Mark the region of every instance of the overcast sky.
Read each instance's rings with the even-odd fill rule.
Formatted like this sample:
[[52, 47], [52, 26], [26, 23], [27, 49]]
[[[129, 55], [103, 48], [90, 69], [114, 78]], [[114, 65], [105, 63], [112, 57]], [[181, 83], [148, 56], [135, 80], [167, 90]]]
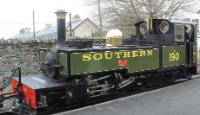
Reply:
[[[67, 11], [72, 13], [72, 15], [78, 14], [79, 15], [83, 18], [85, 18], [91, 16], [93, 10], [88, 6], [85, 0], [0, 0], [0, 38], [8, 38], [13, 36], [17, 34], [21, 28], [26, 27], [28, 27], [32, 29], [33, 25], [32, 24], [32, 14], [34, 9], [35, 13], [36, 30], [39, 30], [45, 27], [45, 24], [56, 24], [56, 17], [54, 13], [55, 11], [59, 9], [63, 9]], [[185, 17], [194, 18], [200, 18], [200, 15], [194, 14], [194, 13], [190, 15], [186, 14], [185, 13]], [[200, 0], [196, 0], [196, 1], [200, 1]]]
[[63, 9], [67, 11], [72, 13], [72, 15], [78, 14], [83, 18], [90, 16], [91, 12], [86, 3], [84, 3], [84, 0], [0, 0], [0, 38], [5, 37], [5, 38], [14, 36], [15, 34], [19, 33], [19, 29], [24, 27], [28, 27], [32, 29], [32, 14], [33, 10], [35, 11], [36, 31], [45, 27], [45, 24], [52, 23], [52, 24], [56, 24], [56, 17], [54, 13], [55, 11], [59, 9]]

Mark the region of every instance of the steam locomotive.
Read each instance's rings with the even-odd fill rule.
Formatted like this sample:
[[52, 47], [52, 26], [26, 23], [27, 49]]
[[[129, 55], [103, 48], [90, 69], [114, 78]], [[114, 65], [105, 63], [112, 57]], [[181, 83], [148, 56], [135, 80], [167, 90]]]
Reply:
[[106, 44], [102, 46], [95, 46], [90, 42], [74, 41], [72, 45], [66, 45], [65, 38], [65, 18], [66, 12], [61, 10], [56, 12], [57, 18], [57, 43], [55, 48], [43, 48], [38, 51], [39, 55], [40, 68], [45, 72], [37, 75], [25, 76], [12, 79], [12, 89], [14, 94], [18, 96], [18, 100], [13, 108], [13, 112], [20, 108], [15, 107], [22, 103], [37, 113], [42, 110], [45, 110], [56, 105], [66, 104], [72, 102], [80, 102], [92, 98], [110, 94], [141, 86], [149, 86], [159, 84], [171, 83], [181, 78], [190, 79], [191, 74], [196, 74], [197, 58], [196, 26], [191, 23], [174, 22], [164, 19], [149, 19], [135, 23], [136, 31], [136, 36], [130, 39], [135, 41], [124, 44], [122, 37], [122, 33], [118, 30], [113, 30], [108, 33], [106, 40]]

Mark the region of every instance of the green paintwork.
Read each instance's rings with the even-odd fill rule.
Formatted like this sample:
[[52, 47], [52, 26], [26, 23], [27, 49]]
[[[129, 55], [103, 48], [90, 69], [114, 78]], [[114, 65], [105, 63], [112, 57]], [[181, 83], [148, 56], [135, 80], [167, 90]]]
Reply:
[[[68, 66], [67, 61], [67, 55], [68, 54], [62, 52], [58, 53], [57, 57], [58, 55], [58, 59], [59, 63], [62, 67], [60, 71], [61, 75], [67, 75], [68, 70], [67, 67]], [[44, 62], [45, 64], [45, 60], [46, 52], [45, 51], [41, 51], [39, 52], [39, 56], [40, 68], [43, 70], [45, 70], [45, 65]]]
[[193, 44], [193, 53], [192, 51], [193, 57], [193, 63], [197, 63], [197, 45], [195, 44]]
[[185, 54], [185, 46], [183, 45], [179, 45], [177, 46], [163, 46], [163, 67], [168, 67], [181, 65], [186, 63]]
[[198, 54], [197, 51], [198, 53], [197, 46], [197, 36], [198, 28], [198, 24], [195, 24], [194, 27], [194, 38], [193, 51], [193, 63], [198, 63], [196, 62], [200, 60], [196, 59], [200, 56], [196, 55]]
[[153, 55], [152, 56], [148, 56], [133, 58], [131, 60], [131, 58], [127, 60], [130, 62], [128, 68], [128, 70], [131, 74], [132, 72], [141, 71], [155, 69], [159, 68], [159, 50], [158, 48], [154, 48], [150, 50], [154, 51], [153, 52]]
[[[101, 71], [114, 70], [124, 68], [128, 68], [128, 72], [130, 73], [140, 71], [149, 70], [159, 68], [159, 49], [157, 48], [151, 48], [147, 49], [139, 49], [127, 50], [111, 51], [93, 52], [76, 53], [72, 53], [71, 56], [71, 71], [72, 75], [78, 74], [89, 73], [99, 72]], [[121, 54], [121, 56], [117, 58], [117, 57], [113, 55], [112, 59], [105, 59], [105, 57], [99, 60], [95, 60], [85, 61], [82, 60], [82, 56], [85, 54], [93, 55], [97, 53], [99, 54], [110, 53], [117, 54], [115, 53], [123, 52], [121, 53], [128, 52], [133, 52], [148, 51], [146, 50], [150, 50], [152, 51], [152, 55], [149, 55], [147, 56], [148, 53], [146, 52], [145, 56], [141, 54], [137, 54], [140, 56], [135, 56], [135, 58], [132, 54], [131, 57], [128, 57], [124, 58]], [[123, 66], [119, 67], [119, 61], [121, 60], [125, 60], [127, 61], [127, 65], [122, 67]]]
[[67, 57], [67, 54], [62, 52], [58, 54], [58, 59], [59, 63], [62, 67], [60, 71], [60, 74], [63, 75], [67, 75], [68, 71]]
[[44, 66], [46, 52], [42, 51], [39, 52], [39, 57], [40, 69], [43, 69], [44, 71], [45, 66], [45, 64]]
[[200, 25], [196, 24], [194, 26], [194, 40], [195, 44], [197, 42], [197, 38], [198, 26]]

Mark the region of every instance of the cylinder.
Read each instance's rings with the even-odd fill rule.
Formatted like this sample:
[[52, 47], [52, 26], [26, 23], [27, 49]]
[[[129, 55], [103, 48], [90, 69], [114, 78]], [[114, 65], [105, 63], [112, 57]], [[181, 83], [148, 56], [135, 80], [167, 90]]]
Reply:
[[61, 48], [65, 46], [66, 41], [65, 38], [66, 40], [65, 27], [65, 17], [67, 12], [64, 10], [57, 10], [55, 13], [57, 17], [57, 42], [56, 46], [57, 48]]

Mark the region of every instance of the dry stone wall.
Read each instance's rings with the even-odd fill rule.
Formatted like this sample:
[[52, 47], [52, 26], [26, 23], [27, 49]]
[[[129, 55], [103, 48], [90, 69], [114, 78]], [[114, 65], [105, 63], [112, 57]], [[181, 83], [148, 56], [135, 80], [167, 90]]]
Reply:
[[38, 55], [38, 49], [41, 48], [51, 47], [55, 44], [55, 40], [48, 40], [44, 41], [40, 40], [22, 41], [13, 39], [14, 40], [0, 40], [0, 77], [6, 77], [10, 75], [10, 72], [13, 66], [15, 66], [19, 62], [22, 69], [22, 75], [36, 74], [41, 71], [39, 70]]
[[[18, 63], [20, 63], [20, 64], [22, 71], [22, 75], [37, 74], [42, 71], [39, 70], [38, 49], [40, 48], [44, 48], [51, 47], [55, 44], [55, 40], [54, 39], [50, 40], [33, 40], [25, 41], [13, 39], [14, 40], [4, 40], [0, 39], [0, 88], [2, 85], [2, 79], [5, 77], [9, 77], [11, 74], [11, 70], [14, 65]], [[13, 101], [14, 100], [10, 99], [3, 102], [4, 106], [4, 108], [0, 109], [0, 111], [3, 110], [8, 110], [12, 105]], [[11, 86], [9, 86], [2, 92], [11, 92]]]

